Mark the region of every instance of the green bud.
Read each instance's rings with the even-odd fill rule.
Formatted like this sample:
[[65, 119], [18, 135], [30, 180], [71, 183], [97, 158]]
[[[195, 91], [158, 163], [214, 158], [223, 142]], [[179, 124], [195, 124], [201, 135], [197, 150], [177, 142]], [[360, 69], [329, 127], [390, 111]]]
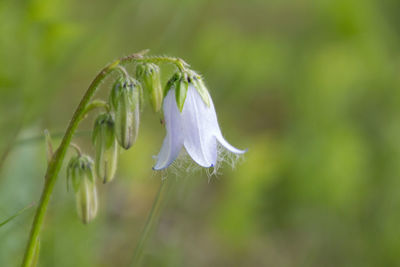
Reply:
[[140, 118], [140, 111], [139, 107], [140, 105], [139, 92], [141, 89], [140, 83], [133, 79], [127, 79], [121, 78], [117, 80], [112, 89], [110, 97], [111, 106], [114, 113], [115, 125], [115, 134], [119, 144], [125, 149], [129, 149], [136, 140], [138, 133]]
[[144, 88], [149, 94], [152, 106], [154, 111], [158, 112], [161, 108], [163, 99], [163, 91], [161, 85], [160, 69], [158, 65], [151, 63], [141, 64], [137, 65], [136, 70], [136, 78], [140, 81]]
[[98, 116], [95, 122], [92, 138], [93, 143], [95, 147], [96, 152], [95, 157], [95, 163], [96, 173], [99, 178], [103, 180], [104, 183], [111, 181], [114, 177], [116, 170], [117, 165], [118, 147], [114, 132], [115, 126], [113, 118], [110, 113], [103, 113]]
[[88, 223], [96, 217], [98, 206], [97, 192], [96, 187], [95, 180], [94, 165], [92, 160], [89, 156], [83, 155], [79, 155], [70, 159], [67, 168], [67, 184], [72, 183], [73, 191], [74, 189], [76, 199], [78, 215], [84, 224]]

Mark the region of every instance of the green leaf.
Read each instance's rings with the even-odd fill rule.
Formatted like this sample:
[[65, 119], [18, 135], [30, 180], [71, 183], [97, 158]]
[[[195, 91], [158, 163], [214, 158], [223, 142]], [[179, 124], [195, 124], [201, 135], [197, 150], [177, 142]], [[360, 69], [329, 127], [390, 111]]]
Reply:
[[25, 211], [34, 206], [34, 204], [31, 204], [27, 206], [20, 210], [16, 213], [5, 220], [1, 222], [0, 223], [0, 227], [4, 226], [6, 224], [21, 214]]
[[48, 164], [50, 162], [52, 157], [53, 157], [53, 151], [52, 140], [49, 132], [46, 128], [44, 131], [44, 132], [46, 144], [46, 148]]

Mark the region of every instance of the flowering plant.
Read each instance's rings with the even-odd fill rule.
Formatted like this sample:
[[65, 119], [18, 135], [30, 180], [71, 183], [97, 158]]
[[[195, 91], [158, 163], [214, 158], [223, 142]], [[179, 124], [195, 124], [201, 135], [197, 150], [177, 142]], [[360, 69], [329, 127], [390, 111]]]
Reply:
[[[61, 143], [53, 154], [50, 136], [47, 134], [49, 159], [44, 187], [34, 220], [22, 266], [33, 266], [38, 256], [40, 232], [49, 200], [68, 148], [73, 147], [78, 154], [71, 158], [67, 167], [67, 184], [71, 184], [76, 196], [78, 215], [84, 223], [88, 223], [95, 218], [98, 210], [98, 196], [96, 188], [96, 177], [104, 183], [110, 182], [114, 177], [116, 173], [119, 149], [129, 149], [134, 145], [139, 132], [140, 108], [144, 103], [144, 92], [146, 92], [154, 112], [162, 112], [165, 119], [166, 135], [153, 170], [160, 170], [165, 169], [173, 163], [184, 148], [193, 161], [202, 167], [208, 168], [215, 167], [218, 163], [218, 145], [233, 154], [243, 154], [245, 150], [239, 150], [228, 143], [222, 135], [218, 122], [213, 102], [201, 76], [192, 70], [188, 64], [179, 58], [160, 56], [145, 56], [146, 50], [120, 59], [103, 68], [91, 83], [75, 112]], [[95, 148], [94, 161], [87, 155], [83, 155], [80, 148], [71, 142], [78, 125], [86, 116], [90, 112], [98, 108], [103, 108], [103, 112], [96, 117], [92, 134], [92, 141]], [[111, 90], [109, 99], [105, 101], [101, 100], [91, 100], [103, 80], [113, 72], [119, 74]], [[161, 70], [159, 64], [168, 63], [176, 66], [176, 71], [163, 88], [161, 81]], [[130, 75], [124, 66], [129, 63], [133, 63], [136, 69], [134, 77]], [[147, 224], [135, 255], [140, 255], [140, 249], [148, 231]], [[160, 198], [156, 197], [155, 206]], [[165, 182], [161, 182], [160, 191]]]

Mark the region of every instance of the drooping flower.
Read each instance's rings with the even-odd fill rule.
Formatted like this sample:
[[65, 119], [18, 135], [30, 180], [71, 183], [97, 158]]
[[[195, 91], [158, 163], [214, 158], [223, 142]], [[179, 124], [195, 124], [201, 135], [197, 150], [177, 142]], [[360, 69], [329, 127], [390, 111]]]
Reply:
[[199, 76], [192, 76], [189, 80], [182, 110], [178, 106], [177, 102], [182, 94], [179, 90], [179, 85], [180, 81], [175, 78], [175, 82], [176, 86], [172, 85], [164, 99], [163, 106], [164, 117], [167, 134], [163, 142], [162, 148], [157, 157], [157, 161], [153, 169], [160, 170], [169, 166], [178, 156], [183, 146], [192, 159], [199, 165], [203, 167], [212, 167], [216, 165], [218, 156], [217, 142], [230, 152], [237, 154], [242, 154], [246, 152], [245, 150], [240, 150], [234, 147], [227, 142], [222, 135], [218, 122], [214, 106], [211, 97], [205, 87]]

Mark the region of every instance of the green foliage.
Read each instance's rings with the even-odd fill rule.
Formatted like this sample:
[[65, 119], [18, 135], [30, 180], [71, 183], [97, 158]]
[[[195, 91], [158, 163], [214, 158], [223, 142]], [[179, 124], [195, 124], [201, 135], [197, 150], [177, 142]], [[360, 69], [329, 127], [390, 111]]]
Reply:
[[[205, 173], [188, 173], [187, 177], [167, 175], [176, 183], [160, 219], [160, 224], [144, 254], [144, 266], [398, 266], [400, 210], [400, 78], [399, 1], [355, 0], [311, 1], [277, 0], [223, 1], [97, 1], [95, 6], [91, 3], [68, 1], [6, 1], [0, 3], [0, 123], [0, 217], [5, 218], [28, 203], [38, 200], [46, 164], [45, 144], [40, 142], [17, 145], [18, 139], [38, 135], [47, 127], [52, 133], [64, 130], [78, 101], [96, 72], [105, 63], [122, 55], [148, 48], [155, 54], [173, 54], [186, 60], [207, 79], [207, 87], [213, 99], [222, 129], [228, 139], [249, 151], [233, 171], [224, 165], [218, 178], [208, 180]], [[106, 187], [99, 186], [101, 212], [92, 224], [83, 227], [75, 214], [74, 198], [65, 192], [65, 183], [57, 183], [43, 233], [38, 266], [128, 266], [154, 196], [160, 177], [151, 173], [152, 156], [158, 152], [164, 135], [164, 128], [156, 122], [160, 114], [142, 112], [140, 137], [131, 150], [124, 152], [115, 181]], [[19, 266], [32, 218], [30, 210], [0, 228], [0, 266]], [[91, 148], [89, 136], [81, 135], [78, 140], [82, 148]], [[83, 131], [91, 129], [93, 118], [89, 118], [81, 127]], [[162, 85], [172, 73], [161, 75]], [[98, 93], [106, 100], [105, 89]], [[110, 80], [101, 85], [111, 87]]]

